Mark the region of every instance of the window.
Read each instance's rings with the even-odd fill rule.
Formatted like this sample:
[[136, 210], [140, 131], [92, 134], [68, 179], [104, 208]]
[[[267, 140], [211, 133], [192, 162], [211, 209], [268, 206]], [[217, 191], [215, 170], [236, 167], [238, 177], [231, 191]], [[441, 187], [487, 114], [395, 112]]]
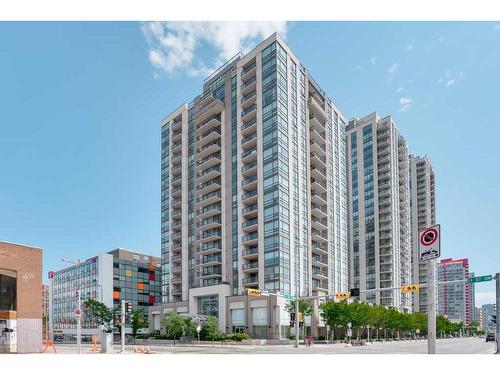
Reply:
[[245, 309], [241, 308], [242, 309], [232, 309], [231, 312], [231, 317], [232, 325], [235, 326], [244, 326], [245, 324]]
[[267, 325], [267, 307], [261, 307], [257, 308], [252, 308], [252, 321], [254, 326], [265, 325], [263, 326]]
[[211, 316], [218, 317], [218, 296], [216, 295], [208, 295], [210, 296], [206, 296], [198, 297], [198, 314], [201, 315], [207, 315]]
[[10, 310], [17, 311], [17, 282], [16, 273], [12, 271], [0, 270], [0, 310]]

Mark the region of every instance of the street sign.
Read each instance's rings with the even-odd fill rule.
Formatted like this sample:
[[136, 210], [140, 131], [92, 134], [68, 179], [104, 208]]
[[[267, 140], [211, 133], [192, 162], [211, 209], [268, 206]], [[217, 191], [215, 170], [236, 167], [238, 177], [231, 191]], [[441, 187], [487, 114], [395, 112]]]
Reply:
[[435, 259], [440, 257], [440, 225], [438, 224], [420, 231], [419, 232], [419, 240], [418, 244], [419, 256], [419, 262], [426, 262], [430, 260]]
[[291, 295], [287, 293], [284, 293], [284, 297], [286, 300], [291, 301], [295, 300], [295, 298]]
[[75, 309], [74, 311], [74, 315], [76, 318], [80, 318], [81, 316], [81, 310], [79, 309]]
[[493, 279], [492, 275], [482, 275], [484, 276], [471, 277], [467, 279], [467, 283], [473, 283], [490, 281]]

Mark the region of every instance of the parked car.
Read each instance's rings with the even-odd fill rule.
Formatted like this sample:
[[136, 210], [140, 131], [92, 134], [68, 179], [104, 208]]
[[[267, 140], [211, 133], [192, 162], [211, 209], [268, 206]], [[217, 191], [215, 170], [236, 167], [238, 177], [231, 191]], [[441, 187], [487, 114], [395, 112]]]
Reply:
[[486, 342], [493, 341], [495, 341], [495, 334], [493, 333], [488, 333], [486, 336]]
[[63, 341], [63, 336], [59, 335], [54, 335], [53, 341], [56, 342], [63, 342], [64, 340]]

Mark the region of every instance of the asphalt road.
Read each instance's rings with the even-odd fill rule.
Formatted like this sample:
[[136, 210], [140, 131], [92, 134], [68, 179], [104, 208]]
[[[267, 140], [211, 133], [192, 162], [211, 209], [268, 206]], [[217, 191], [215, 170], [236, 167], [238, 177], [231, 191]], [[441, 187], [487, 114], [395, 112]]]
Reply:
[[[152, 352], [156, 354], [180, 354], [184, 353], [195, 354], [427, 354], [427, 341], [402, 341], [404, 342], [376, 343], [360, 347], [347, 347], [343, 344], [319, 344], [306, 347], [295, 348], [289, 345], [275, 345], [261, 346], [235, 345], [221, 346], [220, 343], [213, 346], [198, 346], [178, 347], [154, 345], [149, 347]], [[458, 339], [444, 339], [437, 340], [436, 349], [437, 354], [493, 354], [495, 351], [495, 343], [491, 342], [485, 342], [485, 338], [460, 338]], [[56, 344], [57, 353], [63, 353], [74, 354], [76, 350], [76, 344]], [[91, 353], [89, 344], [82, 344], [82, 353], [95, 354], [100, 353]], [[130, 354], [134, 354], [134, 346], [126, 345], [126, 353]], [[116, 344], [115, 349], [120, 348]]]

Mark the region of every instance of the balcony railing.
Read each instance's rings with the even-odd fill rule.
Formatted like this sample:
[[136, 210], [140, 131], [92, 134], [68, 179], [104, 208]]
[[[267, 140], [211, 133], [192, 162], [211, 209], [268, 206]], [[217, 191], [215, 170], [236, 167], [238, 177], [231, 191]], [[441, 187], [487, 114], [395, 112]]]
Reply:
[[241, 103], [243, 103], [250, 99], [251, 99], [251, 98], [256, 96], [256, 90], [255, 90], [241, 98]]
[[256, 210], [258, 207], [257, 203], [256, 203], [252, 205], [244, 208], [242, 210], [242, 214], [243, 214]]
[[254, 104], [252, 105], [246, 109], [241, 112], [241, 117], [243, 117], [249, 113], [256, 109], [256, 104]]
[[256, 81], [256, 77], [254, 77], [242, 83], [241, 89], [243, 90], [244, 89]]
[[242, 284], [257, 283], [258, 281], [258, 277], [256, 276], [252, 276], [254, 277], [243, 278], [242, 282], [244, 283]]
[[242, 70], [241, 75], [243, 75], [247, 73], [249, 71], [256, 67], [256, 62], [253, 63], [247, 66]]
[[258, 193], [258, 191], [257, 190], [253, 190], [249, 192], [242, 195], [242, 200], [244, 200], [252, 197], [257, 195]]
[[254, 262], [250, 263], [244, 264], [242, 266], [243, 271], [244, 270], [258, 268], [258, 262]]
[[243, 250], [242, 254], [243, 256], [247, 256], [255, 254], [259, 253], [258, 252], [258, 247], [253, 247]]
[[257, 119], [255, 118], [252, 119], [243, 123], [241, 127], [241, 129], [242, 131], [250, 127], [256, 123]]
[[248, 235], [242, 237], [242, 240], [243, 242], [253, 240], [258, 239], [258, 232], [253, 232], [255, 233], [252, 233]]
[[258, 224], [258, 219], [256, 218], [254, 219], [252, 219], [247, 221], [242, 224], [242, 227], [245, 228], [253, 225]]

